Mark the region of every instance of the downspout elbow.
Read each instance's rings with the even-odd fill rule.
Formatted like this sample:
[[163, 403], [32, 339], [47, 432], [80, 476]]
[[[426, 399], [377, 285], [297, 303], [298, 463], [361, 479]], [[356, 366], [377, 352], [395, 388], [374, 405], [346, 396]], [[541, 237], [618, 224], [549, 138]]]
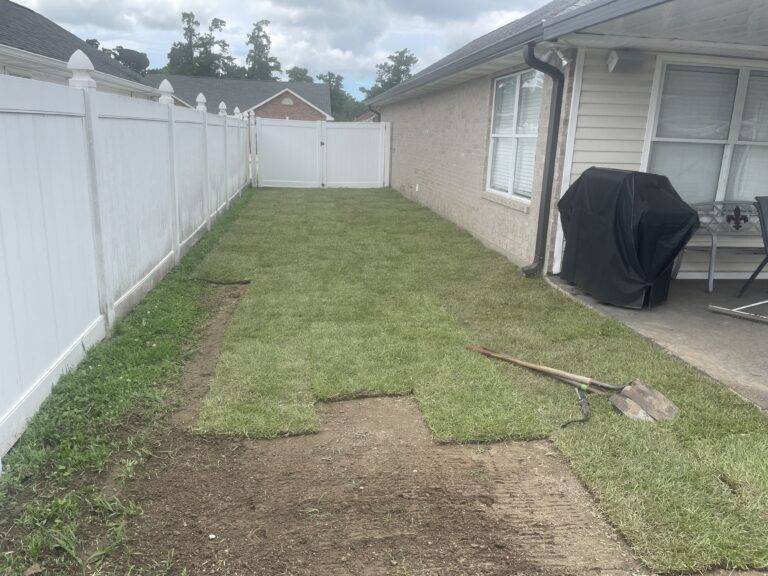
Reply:
[[533, 262], [522, 268], [523, 274], [528, 278], [542, 273], [545, 261], [551, 204], [553, 191], [560, 122], [562, 111], [565, 78], [563, 72], [556, 67], [536, 57], [535, 52], [536, 42], [531, 42], [525, 48], [523, 53], [526, 64], [532, 68], [541, 72], [551, 78], [553, 84], [551, 93], [547, 131], [547, 143], [544, 164], [542, 189], [539, 204], [535, 250]]

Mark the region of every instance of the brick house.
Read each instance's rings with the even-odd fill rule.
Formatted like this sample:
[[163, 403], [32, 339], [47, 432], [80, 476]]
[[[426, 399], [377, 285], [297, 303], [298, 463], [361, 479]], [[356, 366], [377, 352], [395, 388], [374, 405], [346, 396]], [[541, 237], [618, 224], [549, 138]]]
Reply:
[[[768, 161], [768, 1], [753, 0], [554, 0], [524, 17], [476, 39], [366, 103], [391, 124], [391, 184], [403, 194], [451, 220], [532, 273], [559, 273], [564, 241], [556, 204], [569, 185], [591, 166], [658, 173], [668, 176], [682, 198], [695, 206], [753, 202], [755, 195], [765, 195]], [[678, 278], [746, 278], [765, 255], [761, 246], [728, 247], [715, 261], [706, 238], [705, 251], [686, 250]]]
[[293, 82], [276, 82], [241, 79], [230, 79], [161, 74], [147, 74], [146, 81], [157, 88], [164, 79], [168, 79], [174, 90], [174, 97], [178, 105], [194, 108], [198, 94], [204, 94], [209, 112], [216, 113], [220, 102], [225, 103], [230, 114], [236, 107], [243, 113], [265, 118], [299, 120], [332, 120], [329, 87], [323, 83]]

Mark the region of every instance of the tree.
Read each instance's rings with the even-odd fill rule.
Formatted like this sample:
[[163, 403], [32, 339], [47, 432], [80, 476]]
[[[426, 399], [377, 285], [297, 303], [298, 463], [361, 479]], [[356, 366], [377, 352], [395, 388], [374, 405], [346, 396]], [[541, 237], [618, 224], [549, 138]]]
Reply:
[[198, 76], [205, 76], [222, 77], [227, 76], [242, 77], [246, 74], [244, 68], [236, 63], [235, 59], [229, 52], [229, 45], [226, 40], [217, 38], [216, 34], [222, 32], [226, 26], [226, 22], [218, 18], [212, 18], [206, 33], [199, 32], [200, 23], [192, 12], [182, 12], [183, 40], [174, 42], [168, 55], [168, 63], [165, 68], [165, 73]]
[[103, 55], [110, 59], [116, 60], [128, 68], [141, 75], [146, 75], [149, 64], [149, 59], [145, 53], [123, 47], [118, 45], [113, 50], [105, 47], [101, 47], [100, 42], [94, 38], [90, 38], [85, 41], [86, 44], [96, 49], [101, 51]]
[[289, 80], [295, 82], [303, 82], [312, 83], [314, 82], [313, 78], [309, 75], [307, 68], [297, 67], [299, 66], [294, 66], [294, 67], [287, 69], [286, 72]]
[[371, 98], [393, 87], [398, 85], [412, 77], [411, 68], [418, 63], [418, 58], [406, 48], [388, 55], [386, 62], [376, 65], [377, 75], [375, 83], [369, 88], [360, 88], [367, 98]]
[[192, 75], [196, 75], [195, 49], [198, 36], [198, 28], [200, 24], [195, 18], [194, 12], [182, 12], [183, 34], [183, 41], [174, 42], [168, 54], [168, 63], [166, 66], [166, 72], [171, 74]]
[[317, 75], [316, 78], [330, 87], [331, 109], [331, 113], [336, 120], [351, 120], [358, 115], [365, 111], [366, 107], [363, 103], [356, 100], [343, 88], [343, 76], [329, 71], [325, 73]]
[[270, 25], [270, 20], [260, 20], [254, 24], [246, 42], [250, 47], [249, 51], [246, 58], [246, 76], [250, 79], [270, 81], [276, 81], [279, 79], [273, 74], [281, 72], [282, 66], [275, 56], [270, 56], [271, 44], [271, 40], [266, 29]]
[[148, 54], [119, 46], [117, 46], [112, 50], [113, 58], [128, 68], [141, 75], [146, 75], [149, 64]]

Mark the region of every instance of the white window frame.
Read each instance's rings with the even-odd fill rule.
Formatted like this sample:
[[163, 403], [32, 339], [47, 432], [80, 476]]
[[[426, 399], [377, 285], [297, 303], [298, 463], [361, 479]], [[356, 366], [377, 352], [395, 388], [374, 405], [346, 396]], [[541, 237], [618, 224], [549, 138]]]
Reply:
[[[713, 144], [725, 146], [714, 202], [725, 201], [730, 174], [734, 149], [738, 146], [768, 146], [768, 142], [743, 141], [739, 139], [747, 95], [750, 71], [768, 72], [768, 63], [751, 60], [676, 54], [672, 55], [659, 54], [657, 57], [651, 96], [651, 106], [647, 124], [640, 170], [647, 172], [649, 168], [652, 148], [654, 143], [661, 142], [703, 144]], [[663, 90], [667, 69], [671, 65], [698, 66], [736, 70], [739, 74], [729, 133], [727, 140], [717, 140], [657, 137]]]
[[[514, 193], [517, 154], [518, 150], [517, 145], [518, 140], [524, 138], [537, 140], [539, 136], [538, 129], [536, 134], [517, 134], [518, 127], [517, 123], [519, 111], [520, 100], [521, 76], [527, 73], [537, 71], [529, 68], [494, 78], [492, 84], [493, 95], [491, 105], [491, 111], [489, 143], [486, 166], [486, 184], [485, 189], [487, 193], [507, 199], [512, 199], [529, 205], [533, 195], [533, 189], [530, 197]], [[494, 133], [495, 103], [498, 82], [515, 76], [519, 77], [516, 83], [515, 100], [515, 105], [513, 119], [514, 134], [507, 133], [503, 134]], [[515, 140], [515, 164], [510, 172], [510, 179], [508, 192], [496, 189], [491, 186], [494, 145], [496, 139], [511, 138]]]

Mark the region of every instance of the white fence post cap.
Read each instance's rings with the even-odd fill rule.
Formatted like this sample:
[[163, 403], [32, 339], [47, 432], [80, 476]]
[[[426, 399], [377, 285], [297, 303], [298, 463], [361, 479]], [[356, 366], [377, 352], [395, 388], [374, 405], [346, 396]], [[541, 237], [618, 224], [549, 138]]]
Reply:
[[196, 109], [199, 111], [207, 112], [206, 99], [203, 93], [199, 93], [196, 98], [196, 105], [197, 103]]
[[242, 117], [241, 116], [241, 113], [239, 108], [237, 105], [234, 110], [234, 115], [238, 118]]
[[67, 68], [72, 72], [72, 76], [68, 82], [69, 86], [84, 89], [96, 88], [96, 82], [90, 74], [95, 70], [93, 64], [86, 54], [82, 50], [78, 49], [71, 56], [67, 64]]
[[226, 115], [227, 113], [227, 109], [226, 105], [222, 100], [219, 105], [218, 107], [219, 111], [219, 115]]
[[159, 90], [161, 93], [159, 100], [160, 103], [172, 105], [174, 101], [173, 100], [173, 96], [174, 90], [171, 84], [167, 79], [163, 79], [159, 86]]

